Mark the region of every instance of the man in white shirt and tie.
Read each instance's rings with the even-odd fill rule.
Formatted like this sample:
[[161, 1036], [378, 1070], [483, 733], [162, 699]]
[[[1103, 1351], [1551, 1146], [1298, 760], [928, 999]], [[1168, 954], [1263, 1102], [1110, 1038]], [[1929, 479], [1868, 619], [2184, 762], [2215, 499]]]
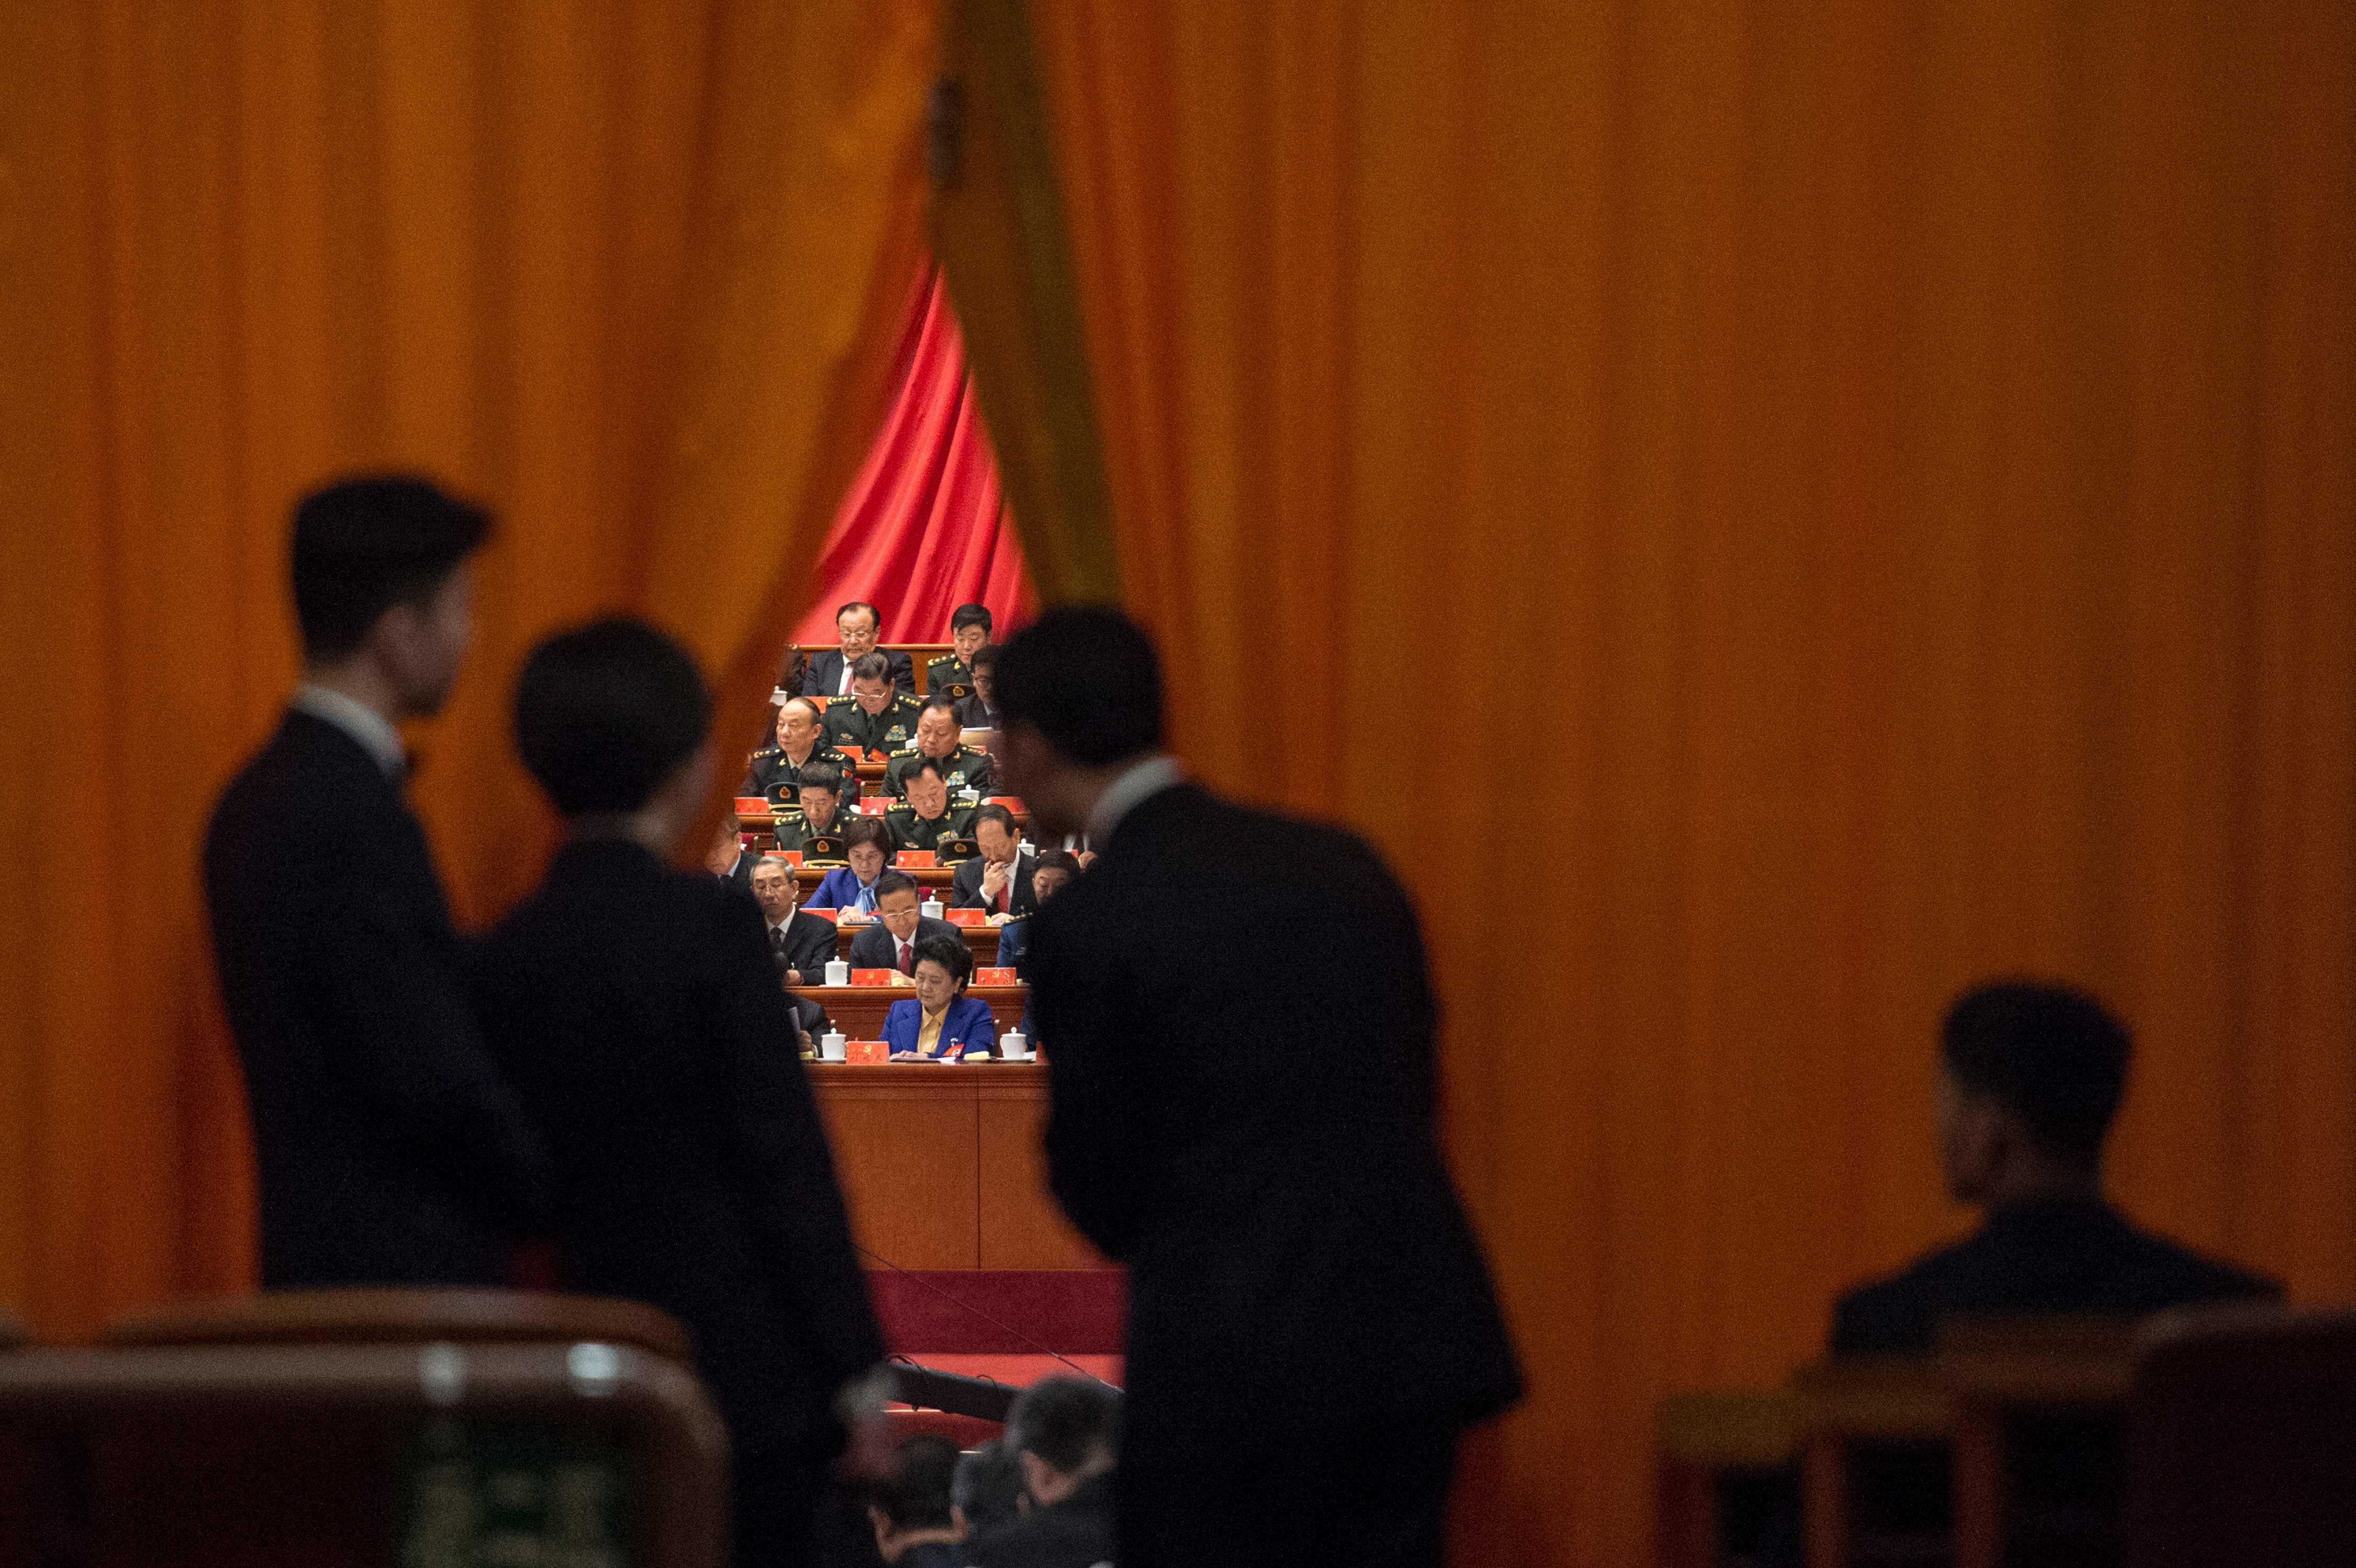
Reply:
[[973, 831], [979, 855], [958, 865], [952, 881], [951, 908], [987, 909], [994, 922], [1032, 912], [1037, 906], [1033, 886], [1033, 865], [1030, 857], [1023, 854], [1020, 835], [1012, 814], [1003, 805], [990, 803], [977, 810]]
[[926, 938], [939, 935], [962, 943], [964, 937], [958, 928], [943, 920], [922, 917], [919, 907], [920, 897], [916, 884], [903, 873], [886, 871], [878, 877], [874, 888], [878, 923], [862, 931], [851, 945], [849, 961], [853, 969], [890, 969], [913, 980], [916, 944]]

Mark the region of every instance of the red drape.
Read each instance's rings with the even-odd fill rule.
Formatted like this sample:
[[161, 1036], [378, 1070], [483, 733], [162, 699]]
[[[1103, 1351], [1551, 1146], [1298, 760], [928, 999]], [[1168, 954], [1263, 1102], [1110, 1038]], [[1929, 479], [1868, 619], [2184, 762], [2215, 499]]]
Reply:
[[1034, 596], [968, 374], [963, 338], [937, 269], [916, 289], [901, 342], [898, 393], [862, 467], [840, 509], [814, 575], [812, 607], [795, 632], [796, 642], [821, 644], [834, 641], [834, 606], [856, 598], [877, 606], [886, 642], [948, 641], [950, 614], [961, 604], [977, 601], [990, 607], [1001, 639], [1033, 612]]

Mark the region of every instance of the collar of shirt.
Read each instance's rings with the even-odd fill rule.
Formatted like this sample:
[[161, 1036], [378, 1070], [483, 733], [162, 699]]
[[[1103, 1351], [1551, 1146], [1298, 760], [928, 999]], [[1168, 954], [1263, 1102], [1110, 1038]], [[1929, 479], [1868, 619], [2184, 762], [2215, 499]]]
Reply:
[[297, 686], [290, 705], [342, 730], [369, 754], [387, 778], [398, 781], [404, 774], [406, 760], [405, 747], [398, 729], [369, 707], [329, 688], [306, 682]]
[[1164, 754], [1153, 754], [1130, 767], [1114, 779], [1099, 796], [1089, 820], [1087, 836], [1092, 845], [1108, 846], [1119, 822], [1138, 805], [1152, 796], [1183, 782], [1184, 771], [1176, 759]]
[[841, 663], [841, 668], [837, 695], [851, 695], [851, 673], [853, 661], [850, 656], [844, 655]]

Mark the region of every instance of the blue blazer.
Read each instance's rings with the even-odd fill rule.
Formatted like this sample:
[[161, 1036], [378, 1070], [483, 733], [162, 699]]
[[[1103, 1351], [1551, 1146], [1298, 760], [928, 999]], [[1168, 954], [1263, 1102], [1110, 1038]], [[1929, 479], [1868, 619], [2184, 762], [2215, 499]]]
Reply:
[[828, 908], [843, 909], [856, 907], [862, 886], [853, 871], [848, 866], [840, 866], [830, 871], [801, 906], [806, 908]]
[[994, 967], [1015, 969], [1019, 978], [1024, 978], [1028, 953], [1029, 917], [1023, 917], [1010, 921], [1000, 928]]
[[[937, 1048], [944, 1053], [953, 1041], [963, 1041], [969, 1049], [987, 1048], [995, 1053], [996, 1033], [989, 1004], [968, 994], [952, 999], [945, 1015]], [[889, 1053], [915, 1052], [922, 1019], [921, 1004], [913, 998], [894, 1002], [884, 1026], [883, 1037]]]

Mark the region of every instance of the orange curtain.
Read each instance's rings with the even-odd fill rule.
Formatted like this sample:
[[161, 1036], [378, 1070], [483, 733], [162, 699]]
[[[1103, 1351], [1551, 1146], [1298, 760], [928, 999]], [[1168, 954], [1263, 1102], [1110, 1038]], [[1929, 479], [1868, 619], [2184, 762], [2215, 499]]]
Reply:
[[834, 506], [881, 414], [896, 317], [921, 267], [922, 122], [937, 31], [929, 0], [806, 0], [790, 6], [690, 0], [563, 5], [541, 0], [264, 0], [206, 6], [114, 3], [0, 6], [0, 663], [9, 688], [0, 744], [0, 1302], [61, 1335], [178, 1290], [240, 1287], [251, 1279], [251, 1180], [234, 1067], [212, 1003], [194, 871], [200, 828], [220, 783], [267, 732], [295, 671], [282, 559], [289, 503], [319, 477], [359, 466], [419, 465], [489, 500], [503, 523], [480, 580], [478, 647], [451, 713], [424, 731], [418, 799], [463, 918], [487, 919], [537, 879], [549, 826], [506, 741], [505, 693], [523, 649], [553, 624], [616, 605], [656, 616], [691, 642], [749, 730]]
[[[2099, 987], [2136, 1026], [2141, 1054], [2115, 1159], [2117, 1193], [2147, 1221], [2285, 1275], [2303, 1298], [2356, 1294], [2356, 20], [2343, 5], [1771, 4], [1349, 5], [1338, 0], [1033, 0], [1130, 603], [1160, 630], [1175, 672], [1182, 748], [1218, 784], [1348, 819], [1383, 843], [1420, 895], [1445, 1004], [1448, 1133], [1534, 1378], [1534, 1397], [1470, 1466], [1464, 1562], [1629, 1563], [1645, 1549], [1650, 1410], [1669, 1388], [1774, 1381], [1820, 1345], [1832, 1294], [1962, 1226], [1940, 1194], [1928, 1131], [1936, 1018], [1958, 987], [2000, 970], [2057, 972]], [[987, 407], [1051, 403], [977, 354]], [[1070, 591], [1037, 548], [1043, 594]]]

